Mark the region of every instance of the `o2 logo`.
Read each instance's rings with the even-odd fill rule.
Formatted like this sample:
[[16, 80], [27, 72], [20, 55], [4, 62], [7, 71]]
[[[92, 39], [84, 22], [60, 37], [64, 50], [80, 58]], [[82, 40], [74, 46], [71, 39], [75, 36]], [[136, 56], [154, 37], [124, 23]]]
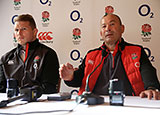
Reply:
[[75, 10], [71, 12], [70, 17], [72, 21], [80, 21], [78, 22], [83, 23], [83, 19], [80, 15], [80, 12], [77, 10]]
[[[149, 14], [150, 18], [154, 18], [153, 14], [154, 15], [153, 11], [152, 13], [151, 10], [151, 9], [149, 5], [145, 4], [144, 4], [140, 6], [138, 10], [139, 14], [142, 16], [148, 16]], [[146, 12], [142, 12], [145, 10], [146, 10]]]
[[155, 60], [154, 56], [151, 55], [151, 50], [148, 48], [144, 48], [145, 51], [149, 60], [152, 62], [155, 62]]
[[48, 4], [48, 6], [51, 6], [51, 2], [52, 4], [51, 0], [40, 0], [40, 3], [44, 5]]
[[80, 52], [77, 50], [73, 50], [72, 52], [71, 50], [70, 57], [73, 61], [78, 61], [76, 60], [80, 59], [80, 63], [82, 63], [83, 59], [84, 58], [80, 57]]
[[14, 19], [19, 15], [14, 15], [12, 18], [12, 24], [14, 25], [15, 24]]

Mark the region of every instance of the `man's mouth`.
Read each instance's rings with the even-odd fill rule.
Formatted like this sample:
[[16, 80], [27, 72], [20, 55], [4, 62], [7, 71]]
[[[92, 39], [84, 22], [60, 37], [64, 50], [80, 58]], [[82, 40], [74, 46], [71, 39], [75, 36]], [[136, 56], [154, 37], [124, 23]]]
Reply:
[[112, 36], [114, 34], [112, 33], [107, 33], [106, 32], [105, 37]]

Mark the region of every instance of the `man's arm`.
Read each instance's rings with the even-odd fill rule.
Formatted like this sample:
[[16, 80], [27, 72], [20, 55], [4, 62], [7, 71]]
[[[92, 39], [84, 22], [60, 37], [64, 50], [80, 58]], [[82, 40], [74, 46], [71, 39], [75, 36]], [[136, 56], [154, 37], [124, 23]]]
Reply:
[[142, 98], [147, 97], [148, 99], [152, 99], [152, 97], [156, 100], [160, 100], [160, 94], [159, 89], [160, 91], [160, 85], [157, 77], [156, 70], [152, 65], [149, 60], [143, 48], [142, 49], [141, 53], [141, 57], [140, 61], [141, 65], [140, 69], [142, 77], [144, 84], [145, 91], [143, 91], [140, 93], [140, 97]]
[[152, 88], [152, 89], [154, 88], [160, 90], [160, 86], [157, 76], [156, 70], [152, 65], [147, 56], [143, 48], [142, 48], [141, 52], [141, 56], [140, 63], [141, 63], [140, 70], [144, 84], [145, 87], [143, 88], [148, 89]]
[[84, 75], [85, 63], [85, 57], [82, 63], [83, 64], [80, 64], [79, 68], [74, 71], [73, 75], [73, 79], [70, 81], [65, 81], [67, 80], [64, 81], [68, 86], [73, 87], [80, 87], [81, 86]]
[[58, 89], [57, 88], [58, 83], [60, 78], [59, 75], [59, 63], [57, 55], [55, 51], [51, 50], [49, 50], [49, 51], [46, 55], [44, 60], [45, 60], [43, 64], [42, 72], [41, 77], [41, 85], [42, 83], [41, 87], [43, 91], [43, 93], [48, 94], [52, 93], [56, 93]]
[[6, 93], [6, 85], [7, 85], [6, 81], [3, 70], [2, 65], [1, 59], [0, 61], [0, 92], [2, 93]]

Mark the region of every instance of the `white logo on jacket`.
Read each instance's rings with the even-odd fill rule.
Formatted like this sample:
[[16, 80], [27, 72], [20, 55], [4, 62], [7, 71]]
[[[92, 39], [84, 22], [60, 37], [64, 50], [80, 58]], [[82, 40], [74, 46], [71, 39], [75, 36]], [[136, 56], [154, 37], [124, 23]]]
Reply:
[[8, 63], [8, 65], [13, 65], [14, 64], [14, 60], [9, 60]]
[[92, 60], [88, 60], [88, 64], [89, 64], [93, 65], [94, 63], [94, 61]]

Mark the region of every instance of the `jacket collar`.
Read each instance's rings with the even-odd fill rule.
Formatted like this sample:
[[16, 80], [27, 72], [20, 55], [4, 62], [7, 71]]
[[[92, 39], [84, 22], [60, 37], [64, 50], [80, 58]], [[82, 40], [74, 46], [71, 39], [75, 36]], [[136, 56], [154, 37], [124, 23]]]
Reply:
[[[28, 50], [30, 50], [35, 49], [38, 44], [39, 44], [39, 40], [37, 39], [32, 42], [28, 42], [27, 45], [28, 43]], [[17, 47], [17, 48], [19, 52], [22, 48], [22, 47], [19, 43]]]
[[[121, 42], [117, 42], [115, 50], [123, 51], [125, 47], [125, 42], [123, 38], [121, 38]], [[109, 50], [106, 46], [104, 42], [103, 43], [101, 47], [99, 47], [103, 50], [107, 49], [106, 50], [108, 53], [109, 51]]]

